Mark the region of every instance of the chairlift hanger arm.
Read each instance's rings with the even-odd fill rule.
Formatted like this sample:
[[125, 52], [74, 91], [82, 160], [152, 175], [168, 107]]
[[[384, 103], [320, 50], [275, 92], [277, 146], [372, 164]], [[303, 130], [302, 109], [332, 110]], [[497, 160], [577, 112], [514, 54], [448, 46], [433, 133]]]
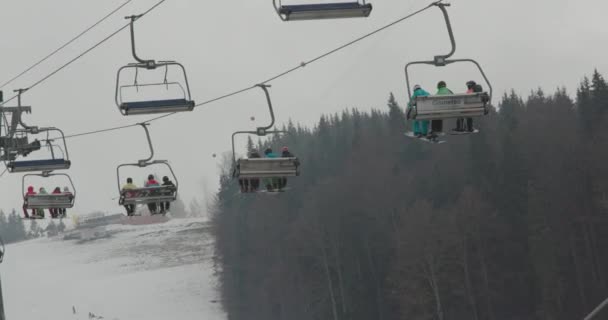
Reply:
[[437, 7], [441, 10], [445, 20], [446, 25], [450, 39], [451, 45], [451, 50], [448, 54], [435, 56], [435, 60], [436, 62], [448, 59], [455, 53], [456, 49], [456, 43], [448, 12], [446, 8], [451, 5], [448, 3], [436, 2], [432, 4]]
[[260, 130], [265, 131], [269, 130], [270, 129], [274, 126], [275, 122], [275, 117], [273, 108], [272, 103], [269, 92], [267, 88], [272, 86], [271, 85], [263, 84], [257, 84], [256, 86], [260, 88], [264, 91], [269, 109], [270, 114], [271, 118], [271, 123], [264, 127], [260, 127], [256, 129], [261, 132]]
[[134, 59], [140, 63], [145, 65], [149, 68], [155, 68], [155, 61], [153, 60], [146, 60], [139, 58], [139, 57], [136, 52], [135, 34], [134, 25], [136, 20], [137, 20], [144, 15], [132, 15], [124, 18], [130, 20], [130, 30], [131, 40], [132, 54]]
[[147, 137], [148, 144], [150, 151], [150, 155], [148, 158], [140, 160], [138, 162], [140, 166], [144, 166], [141, 164], [147, 164], [153, 159], [154, 155], [154, 151], [149, 130], [147, 127], [150, 123], [140, 123], [146, 134], [146, 139]]

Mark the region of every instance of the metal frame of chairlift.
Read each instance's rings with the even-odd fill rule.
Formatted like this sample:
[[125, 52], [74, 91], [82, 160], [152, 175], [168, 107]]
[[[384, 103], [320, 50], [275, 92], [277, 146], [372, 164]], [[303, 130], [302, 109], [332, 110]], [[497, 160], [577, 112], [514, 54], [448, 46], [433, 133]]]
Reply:
[[281, 0], [273, 0], [273, 5], [278, 15], [282, 21], [314, 20], [329, 19], [368, 17], [373, 9], [372, 5], [363, 0], [353, 0], [350, 2], [336, 2], [311, 4], [289, 5], [282, 5]]
[[[129, 64], [120, 68], [117, 73], [116, 85], [115, 102], [120, 112], [125, 116], [134, 115], [162, 113], [191, 111], [195, 108], [195, 103], [192, 99], [187, 74], [184, 66], [176, 61], [164, 61], [146, 60], [139, 58], [136, 52], [134, 22], [143, 15], [134, 15], [125, 18], [130, 20], [130, 27], [132, 55], [137, 62]], [[173, 99], [153, 100], [130, 102], [122, 102], [122, 89], [129, 87], [162, 86], [164, 85], [168, 87], [171, 85], [177, 85], [182, 91], [184, 99]], [[163, 83], [153, 83], [140, 85], [137, 82], [138, 73], [139, 69], [154, 70], [160, 67], [165, 67], [165, 77]], [[185, 88], [180, 82], [167, 82], [168, 70], [170, 66], [177, 66], [183, 72]], [[127, 69], [135, 69], [135, 80], [133, 85], [120, 85], [120, 74]]]
[[451, 51], [445, 55], [436, 55], [432, 61], [416, 61], [408, 63], [405, 67], [405, 73], [408, 93], [408, 97], [412, 96], [410, 79], [408, 70], [411, 65], [422, 64], [432, 65], [436, 67], [440, 67], [459, 62], [469, 62], [474, 64], [480, 72], [486, 84], [489, 91], [489, 98], [486, 93], [464, 94], [460, 94], [436, 96], [420, 97], [421, 100], [437, 100], [432, 103], [436, 105], [457, 105], [464, 106], [468, 104], [483, 104], [482, 114], [472, 108], [468, 110], [464, 107], [462, 112], [457, 112], [448, 117], [444, 117], [439, 114], [435, 116], [431, 115], [419, 118], [416, 117], [417, 107], [414, 106], [415, 113], [412, 119], [439, 119], [469, 117], [484, 115], [488, 113], [488, 104], [491, 104], [493, 91], [492, 85], [478, 62], [472, 59], [448, 59], [455, 53], [456, 47], [456, 43], [448, 13], [446, 7], [451, 5], [447, 3], [434, 3], [442, 12], [445, 20], [451, 44]]
[[[16, 120], [18, 121], [22, 129], [17, 129], [12, 132], [13, 136], [23, 134], [26, 138], [27, 143], [27, 134], [38, 134], [46, 132], [48, 138], [41, 141], [45, 141], [51, 153], [51, 159], [18, 161], [16, 158], [12, 160], [10, 155], [16, 150], [16, 155], [21, 155], [24, 148], [20, 147], [14, 149], [10, 147], [4, 152], [8, 155], [8, 159], [4, 159], [7, 170], [11, 173], [26, 172], [31, 172], [42, 171], [40, 172], [69, 169], [71, 167], [71, 163], [64, 132], [58, 128], [52, 127], [45, 127], [41, 128], [37, 126], [30, 126], [24, 123], [20, 115], [18, 115]], [[54, 147], [59, 147], [53, 145], [48, 137], [48, 133], [52, 131], [60, 133], [63, 149], [61, 149], [63, 154], [63, 158], [55, 158]], [[25, 107], [21, 105], [21, 95], [28, 89], [17, 89], [18, 104], [17, 108], [18, 112], [22, 112]], [[34, 144], [33, 147], [28, 149], [29, 152], [40, 150], [40, 146]], [[30, 147], [32, 144], [28, 144]]]
[[[59, 133], [63, 142], [64, 148], [62, 149], [58, 146], [52, 144], [50, 139], [44, 139], [44, 140], [51, 153], [51, 159], [33, 160], [5, 160], [6, 167], [10, 173], [33, 172], [41, 171], [40, 172], [59, 170], [65, 170], [71, 168], [71, 163], [68, 152], [67, 145], [63, 131], [57, 128], [51, 127], [46, 128], [36, 128], [36, 131], [29, 131], [28, 129], [22, 130], [17, 130], [16, 133], [22, 133], [27, 134], [47, 132], [55, 131]], [[63, 151], [64, 158], [56, 158], [54, 148], [59, 148]]]
[[[119, 205], [132, 205], [175, 201], [177, 197], [178, 187], [178, 180], [172, 168], [169, 164], [167, 160], [152, 160], [154, 156], [154, 151], [152, 142], [148, 128], [147, 129], [148, 123], [139, 123], [145, 131], [150, 151], [150, 156], [135, 163], [122, 164], [117, 167], [117, 184], [119, 192]], [[165, 165], [169, 170], [173, 178], [174, 186], [163, 186], [122, 190], [121, 186], [120, 171], [122, 167], [132, 166], [142, 168], [148, 167], [152, 165]], [[132, 196], [127, 196], [127, 193], [134, 195]]]
[[[24, 199], [24, 207], [27, 209], [48, 209], [53, 208], [64, 209], [71, 208], [74, 206], [76, 195], [76, 189], [70, 176], [64, 173], [54, 174], [48, 171], [45, 171], [41, 174], [25, 174], [22, 178], [22, 192]], [[68, 194], [64, 193], [58, 194], [48, 193], [50, 194], [45, 194], [27, 195], [25, 191], [25, 179], [29, 176], [40, 176], [46, 178], [53, 176], [63, 176], [67, 177], [70, 183], [72, 192]]]
[[[267, 88], [272, 86], [263, 84], [255, 85], [262, 89], [265, 94], [271, 118], [270, 124], [266, 126], [256, 128], [256, 131], [237, 131], [233, 133], [231, 139], [232, 143], [233, 165], [234, 167], [233, 178], [267, 178], [276, 177], [299, 176], [299, 166], [297, 158], [270, 158], [236, 159], [235, 136], [241, 134], [253, 134], [259, 136], [265, 136], [269, 134], [276, 134], [283, 133], [286, 131], [276, 130], [271, 130], [275, 123], [275, 117], [271, 100], [270, 95]], [[242, 167], [245, 163], [260, 166], [266, 166], [265, 170], [255, 174], [249, 174], [243, 175], [241, 171]], [[291, 169], [287, 169], [282, 171], [277, 171], [272, 167], [282, 167], [289, 168], [295, 166], [295, 171]]]
[[[5, 129], [6, 135], [2, 136], [2, 132], [0, 131], [0, 150], [4, 151], [0, 155], [0, 160], [4, 161], [15, 160], [17, 156], [22, 155], [17, 151], [20, 147], [28, 145], [28, 140], [26, 135], [22, 137], [15, 137], [19, 124], [25, 127], [22, 120], [22, 112], [31, 113], [31, 106], [21, 106], [21, 94], [27, 90], [25, 89], [18, 89], [13, 92], [17, 92], [18, 106], [14, 107], [8, 107], [0, 106], [0, 121], [4, 120], [6, 124]], [[11, 121], [10, 125], [5, 115], [11, 113]], [[2, 128], [2, 123], [0, 123], [0, 129]], [[39, 148], [36, 149], [31, 151], [39, 150]]]

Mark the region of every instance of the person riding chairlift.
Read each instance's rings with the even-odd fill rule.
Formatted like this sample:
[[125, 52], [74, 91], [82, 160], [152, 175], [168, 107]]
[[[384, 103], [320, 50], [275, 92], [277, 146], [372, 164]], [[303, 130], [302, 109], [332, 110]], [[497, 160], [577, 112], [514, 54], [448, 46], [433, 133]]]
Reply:
[[[241, 193], [243, 193], [256, 192], [259, 187], [259, 178], [253, 178], [249, 179], [243, 178], [239, 178], [239, 184]], [[252, 150], [249, 155], [248, 159], [260, 158], [259, 154], [256, 150]]]
[[[267, 191], [272, 192], [277, 189], [281, 189], [280, 188], [281, 183], [280, 178], [272, 177], [274, 178], [269, 178], [265, 179], [264, 184], [266, 187]], [[279, 158], [279, 155], [273, 152], [273, 150], [269, 147], [265, 149], [264, 153], [266, 157], [267, 158]]]
[[[480, 92], [479, 93], [483, 92], [483, 90], [482, 86], [471, 80], [466, 83], [467, 89], [466, 93], [469, 94], [476, 93]], [[465, 131], [464, 122], [464, 118], [461, 118], [457, 119], [457, 127], [454, 131], [463, 132]], [[470, 132], [474, 132], [473, 121], [473, 119], [469, 117], [470, 118], [466, 118], [466, 124], [467, 122], [466, 131]]]
[[[289, 150], [287, 146], [285, 146], [282, 148], [282, 152], [281, 157], [284, 158], [295, 158], [295, 157]], [[280, 184], [279, 189], [281, 189], [285, 188], [287, 183], [287, 179], [286, 177], [282, 177], [281, 179], [280, 177]]]
[[[25, 197], [32, 195], [36, 195], [35, 188], [32, 186], [28, 186], [28, 189], [25, 195]], [[26, 218], [30, 218], [30, 216], [28, 212], [28, 210], [25, 203], [23, 205], [23, 210], [25, 217]], [[32, 217], [34, 217], [36, 212], [35, 209], [32, 209]]]
[[[52, 218], [58, 218], [60, 211], [60, 209], [58, 208], [49, 208], [50, 213]], [[62, 193], [60, 187], [56, 187], [51, 194], [58, 195]]]
[[[169, 211], [170, 207], [170, 202], [166, 201], [168, 202], [161, 202], [160, 205], [160, 212], [161, 214], [165, 214]], [[167, 177], [169, 176], [164, 176], [162, 180], [163, 180], [162, 186], [171, 186], [175, 187], [175, 184]]]
[[[413, 94], [410, 98], [406, 112], [408, 116], [408, 118], [414, 107], [416, 99], [416, 97], [421, 96], [427, 96], [431, 95], [420, 86], [421, 85], [416, 84], [413, 88]], [[420, 138], [428, 135], [428, 128], [429, 120], [414, 120], [413, 128], [413, 132], [415, 136]]]
[[[449, 89], [448, 89], [445, 81], [439, 81], [437, 85], [437, 91], [436, 95], [453, 95], [454, 93]], [[435, 120], [431, 120], [431, 132], [434, 133], [442, 132], [443, 130], [443, 120], [439, 119]]]
[[[37, 217], [42, 218], [46, 217], [45, 216], [45, 210], [42, 208], [38, 209], [36, 209], [36, 213]], [[39, 190], [38, 194], [43, 195], [48, 195], [48, 193], [44, 187], [40, 187]]]
[[[148, 174], [148, 179], [145, 184], [145, 187], [148, 188], [158, 187], [161, 185], [155, 180], [154, 175], [150, 174], [149, 176]], [[159, 205], [159, 203], [148, 203], [148, 208], [150, 212], [151, 216], [157, 213]]]
[[[133, 182], [132, 178], [128, 177], [126, 181], [127, 182], [124, 186], [123, 184], [122, 190], [130, 190], [137, 189], [137, 187]], [[127, 212], [128, 217], [129, 216], [133, 216], [135, 212], [136, 206], [135, 204], [126, 204], [124, 206]], [[129, 191], [125, 194], [126, 198], [132, 197], [132, 195]]]
[[[69, 188], [66, 186], [65, 186], [62, 193], [65, 195], [69, 195], [71, 200], [73, 199], [73, 195]], [[63, 209], [59, 209], [59, 213], [60, 217], [64, 218], [67, 217], [67, 209], [65, 208], [61, 208]]]

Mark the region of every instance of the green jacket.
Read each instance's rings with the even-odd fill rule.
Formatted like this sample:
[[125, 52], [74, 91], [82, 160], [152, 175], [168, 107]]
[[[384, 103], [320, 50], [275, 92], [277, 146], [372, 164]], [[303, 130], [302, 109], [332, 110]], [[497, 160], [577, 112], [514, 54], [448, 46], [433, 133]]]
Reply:
[[454, 94], [451, 90], [446, 87], [441, 87], [443, 88], [439, 88], [436, 94], [437, 95], [450, 95]]

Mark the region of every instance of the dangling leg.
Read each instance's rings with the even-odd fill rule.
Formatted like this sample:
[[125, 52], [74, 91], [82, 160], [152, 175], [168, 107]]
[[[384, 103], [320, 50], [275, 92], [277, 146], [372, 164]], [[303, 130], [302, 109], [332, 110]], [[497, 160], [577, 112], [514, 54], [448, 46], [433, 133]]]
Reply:
[[457, 125], [455, 131], [460, 132], [464, 131], [464, 118], [458, 118], [457, 121]]
[[428, 131], [429, 121], [427, 120], [422, 120], [421, 123], [421, 130], [420, 132], [422, 136], [426, 136], [428, 135]]
[[24, 211], [25, 218], [30, 218], [30, 216], [28, 212], [28, 210], [24, 202], [22, 209], [23, 207], [23, 213]]
[[467, 128], [469, 132], [474, 132], [473, 122], [473, 118], [468, 118], [466, 119], [467, 121]]
[[246, 192], [244, 185], [244, 179], [239, 179], [239, 183], [241, 192], [242, 193]]
[[414, 136], [420, 136], [421, 134], [420, 121], [416, 120], [414, 120], [413, 123], [413, 130]]

